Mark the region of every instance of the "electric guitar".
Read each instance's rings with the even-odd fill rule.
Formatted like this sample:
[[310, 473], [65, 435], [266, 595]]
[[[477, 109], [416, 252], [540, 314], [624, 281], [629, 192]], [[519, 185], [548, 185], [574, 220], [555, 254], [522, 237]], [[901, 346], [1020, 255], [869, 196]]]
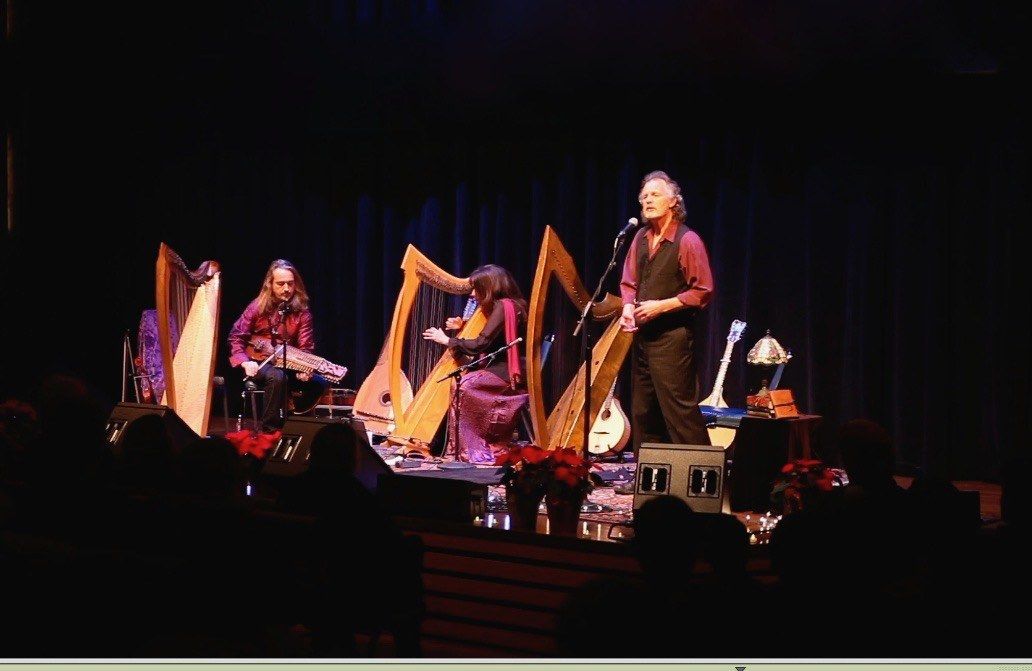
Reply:
[[[727, 337], [727, 341], [713, 389], [707, 398], [701, 401], [699, 405], [717, 408], [727, 408], [728, 404], [723, 397], [723, 387], [734, 344], [740, 339], [747, 323], [736, 319], [732, 323]], [[715, 446], [727, 447], [733, 441], [735, 434], [735, 429], [727, 427], [707, 427], [711, 442]]]
[[588, 450], [590, 454], [619, 453], [626, 446], [630, 438], [631, 433], [629, 421], [618, 400], [614, 397], [615, 381], [590, 431]]

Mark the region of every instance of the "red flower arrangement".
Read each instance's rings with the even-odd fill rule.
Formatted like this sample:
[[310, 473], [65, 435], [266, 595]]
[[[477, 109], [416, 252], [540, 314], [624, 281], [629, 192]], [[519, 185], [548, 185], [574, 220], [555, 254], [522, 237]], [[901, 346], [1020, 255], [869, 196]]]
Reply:
[[544, 495], [548, 480], [551, 478], [551, 470], [548, 463], [550, 456], [549, 452], [535, 445], [528, 443], [514, 443], [509, 446], [507, 450], [497, 455], [494, 465], [505, 467], [502, 482], [509, 490], [517, 490], [521, 495], [536, 496], [538, 500]]
[[[585, 496], [593, 487], [590, 471], [593, 466], [573, 449], [565, 448], [549, 451], [532, 444], [515, 444], [496, 458], [496, 465], [505, 467], [502, 482], [506, 485], [507, 502], [511, 517], [515, 514], [516, 524], [525, 529], [533, 530], [539, 503], [544, 497], [552, 525], [553, 533], [557, 533], [556, 511], [561, 511], [575, 523]], [[564, 529], [561, 533], [573, 533]]]
[[787, 514], [801, 509], [812, 500], [844, 483], [844, 478], [841, 471], [826, 466], [821, 460], [811, 459], [795, 459], [785, 464], [781, 470], [781, 475], [776, 482], [771, 493], [771, 500], [774, 508]]
[[580, 490], [583, 494], [591, 490], [593, 485], [589, 476], [592, 465], [571, 448], [563, 448], [552, 451], [545, 450], [535, 445], [528, 444], [514, 444], [496, 457], [495, 465], [507, 467], [502, 482], [507, 486], [515, 485], [522, 491], [539, 490], [544, 493], [559, 495], [572, 490]]
[[260, 460], [264, 458], [269, 449], [277, 444], [283, 432], [277, 430], [270, 433], [259, 432], [246, 429], [225, 434], [226, 439], [233, 444], [240, 456], [250, 455]]

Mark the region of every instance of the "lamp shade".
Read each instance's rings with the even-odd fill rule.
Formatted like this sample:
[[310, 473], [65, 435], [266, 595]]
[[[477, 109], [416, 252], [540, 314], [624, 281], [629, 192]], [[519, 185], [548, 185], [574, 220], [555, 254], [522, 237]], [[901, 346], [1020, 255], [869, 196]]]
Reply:
[[766, 335], [761, 338], [750, 350], [747, 354], [746, 361], [751, 364], [762, 365], [776, 365], [785, 363], [791, 358], [791, 354], [787, 353], [785, 349], [771, 335], [768, 329]]

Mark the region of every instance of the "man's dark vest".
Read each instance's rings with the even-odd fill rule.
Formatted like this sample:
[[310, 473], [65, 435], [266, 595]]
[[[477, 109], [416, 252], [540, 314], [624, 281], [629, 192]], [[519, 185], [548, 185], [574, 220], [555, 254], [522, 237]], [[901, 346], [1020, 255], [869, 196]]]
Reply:
[[[672, 243], [663, 239], [655, 256], [650, 261], [648, 238], [644, 233], [640, 235], [636, 251], [638, 275], [637, 300], [659, 300], [674, 297], [687, 290], [689, 286], [679, 263], [680, 240], [690, 231], [685, 224], [679, 223]], [[646, 325], [652, 330], [664, 330], [671, 327], [691, 324], [696, 310], [681, 310], [666, 314]]]

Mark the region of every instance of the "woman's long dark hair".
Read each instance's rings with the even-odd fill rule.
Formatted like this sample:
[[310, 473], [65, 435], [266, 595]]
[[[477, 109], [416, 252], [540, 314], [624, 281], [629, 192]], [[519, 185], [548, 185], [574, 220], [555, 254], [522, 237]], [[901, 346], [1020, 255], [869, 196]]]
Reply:
[[502, 267], [494, 264], [486, 264], [475, 269], [471, 274], [470, 279], [473, 286], [475, 296], [485, 315], [491, 315], [496, 301], [505, 298], [513, 300], [521, 319], [525, 321], [527, 312], [527, 303], [510, 272]]

